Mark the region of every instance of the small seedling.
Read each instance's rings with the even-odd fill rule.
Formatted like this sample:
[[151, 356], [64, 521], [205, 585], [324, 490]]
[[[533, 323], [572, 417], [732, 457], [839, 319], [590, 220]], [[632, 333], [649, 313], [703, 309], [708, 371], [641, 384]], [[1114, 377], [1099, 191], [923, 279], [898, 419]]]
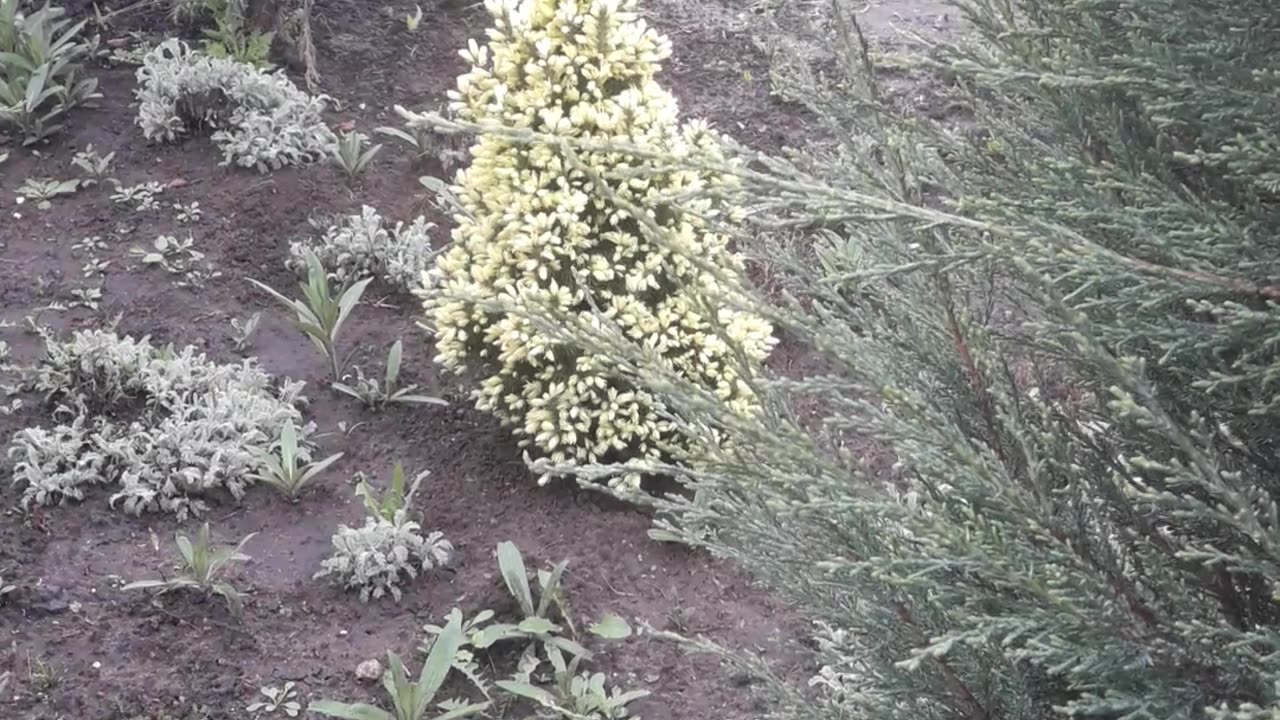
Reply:
[[293, 681], [288, 681], [282, 687], [266, 686], [260, 688], [259, 692], [265, 699], [249, 704], [245, 709], [256, 718], [262, 715], [269, 715], [281, 712], [290, 718], [297, 717], [301, 711], [301, 705], [297, 700], [298, 694]]
[[282, 427], [279, 442], [279, 457], [269, 454], [263, 458], [267, 466], [266, 471], [254, 474], [254, 478], [277, 489], [291, 502], [297, 502], [303, 492], [314, 478], [343, 456], [341, 452], [317, 462], [309, 462], [309, 455], [298, 447], [296, 430], [292, 421], [288, 420]]
[[106, 274], [105, 273], [112, 261], [98, 258], [89, 258], [82, 267], [82, 277], [87, 278]]
[[340, 380], [347, 358], [338, 359], [337, 344], [341, 329], [351, 311], [359, 301], [371, 278], [367, 278], [341, 290], [335, 298], [331, 291], [327, 274], [314, 252], [308, 252], [306, 257], [308, 276], [306, 283], [298, 283], [305, 299], [291, 299], [253, 278], [248, 281], [269, 294], [295, 313], [297, 326], [321, 351], [330, 362], [333, 381]]
[[28, 684], [38, 692], [46, 692], [58, 686], [59, 680], [56, 668], [51, 664], [28, 654], [27, 661]]
[[404, 470], [401, 463], [396, 463], [393, 468], [391, 482], [386, 492], [380, 498], [363, 476], [359, 480], [355, 493], [362, 501], [368, 515], [382, 518], [394, 523], [397, 512], [406, 507], [424, 479], [429, 475], [429, 471], [424, 471], [415, 476], [406, 493], [406, 483]]
[[17, 589], [15, 585], [6, 582], [2, 575], [0, 578], [0, 602], [5, 602], [5, 597], [13, 592]]
[[258, 328], [262, 316], [261, 312], [255, 312], [249, 318], [242, 320], [237, 318], [233, 318], [229, 321], [232, 328], [232, 337], [234, 348], [237, 352], [242, 352], [248, 348], [252, 337]]
[[144, 580], [124, 585], [123, 590], [159, 589], [161, 594], [180, 589], [196, 590], [208, 595], [217, 595], [222, 597], [232, 615], [238, 618], [243, 615], [243, 603], [241, 595], [231, 584], [220, 579], [231, 563], [248, 561], [249, 557], [240, 552], [243, 547], [256, 533], [252, 533], [243, 538], [236, 546], [217, 549], [211, 548], [209, 525], [206, 521], [202, 526], [194, 544], [186, 536], [178, 534], [175, 538], [184, 570], [181, 576], [167, 580]]
[[72, 164], [79, 169], [84, 177], [81, 182], [82, 186], [92, 186], [108, 180], [111, 164], [115, 155], [114, 151], [104, 156], [99, 155], [95, 150], [92, 144], [88, 144], [84, 150], [76, 154], [72, 160]]
[[18, 194], [24, 199], [36, 202], [36, 208], [47, 211], [52, 205], [52, 200], [59, 196], [75, 194], [80, 185], [80, 180], [33, 179], [29, 178], [17, 189]]
[[198, 201], [194, 201], [186, 205], [177, 202], [172, 205], [173, 209], [177, 211], [176, 218], [177, 222], [184, 225], [193, 224], [199, 221], [202, 215], [202, 210], [200, 209]]
[[77, 241], [71, 245], [71, 250], [75, 253], [86, 254], [91, 256], [96, 253], [108, 250], [108, 245], [102, 241], [101, 236], [90, 236]]
[[72, 297], [71, 307], [83, 307], [87, 309], [95, 311], [99, 309], [103, 296], [102, 286], [85, 285], [71, 288], [69, 292]]
[[110, 197], [115, 204], [130, 205], [137, 211], [149, 211], [159, 208], [159, 203], [156, 197], [164, 192], [165, 186], [158, 182], [148, 182], [126, 187], [117, 185], [116, 190]]
[[365, 171], [374, 158], [384, 147], [379, 143], [365, 149], [368, 137], [362, 134], [351, 130], [339, 136], [331, 150], [331, 156], [334, 162], [345, 173], [349, 185]]
[[411, 385], [401, 388], [397, 388], [402, 356], [402, 341], [397, 339], [388, 353], [383, 384], [374, 378], [366, 378], [356, 366], [354, 384], [334, 383], [333, 389], [362, 401], [369, 407], [376, 410], [393, 403], [449, 405], [444, 399], [412, 393], [417, 389], [417, 385]]
[[405, 17], [406, 28], [408, 32], [412, 33], [416, 31], [420, 25], [423, 15], [423, 11], [420, 5], [415, 5], [415, 12]]
[[[393, 711], [389, 712], [368, 704], [349, 704], [326, 700], [315, 702], [308, 706], [309, 712], [349, 720], [444, 720], [452, 720], [479, 715], [487, 710], [490, 703], [465, 703], [458, 701], [435, 702], [435, 697], [453, 665], [462, 641], [462, 630], [459, 617], [455, 616], [441, 631], [426, 660], [416, 682], [410, 680], [406, 668], [395, 653], [388, 652], [388, 667], [383, 676], [383, 685], [390, 697]], [[442, 712], [437, 714], [430, 708], [437, 705]]]
[[180, 240], [176, 236], [162, 235], [156, 237], [150, 249], [136, 246], [130, 249], [129, 255], [147, 266], [157, 266], [174, 275], [190, 275], [196, 271], [197, 263], [205, 257], [203, 253], [194, 249], [194, 240], [192, 236]]

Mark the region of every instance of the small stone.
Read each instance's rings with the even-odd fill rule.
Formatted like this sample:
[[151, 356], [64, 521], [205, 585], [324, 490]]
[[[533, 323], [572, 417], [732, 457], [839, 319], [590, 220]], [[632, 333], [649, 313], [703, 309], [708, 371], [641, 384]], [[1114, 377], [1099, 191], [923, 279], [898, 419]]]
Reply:
[[371, 682], [380, 679], [383, 673], [383, 668], [380, 662], [374, 658], [363, 662], [358, 665], [355, 671], [356, 678], [362, 681]]

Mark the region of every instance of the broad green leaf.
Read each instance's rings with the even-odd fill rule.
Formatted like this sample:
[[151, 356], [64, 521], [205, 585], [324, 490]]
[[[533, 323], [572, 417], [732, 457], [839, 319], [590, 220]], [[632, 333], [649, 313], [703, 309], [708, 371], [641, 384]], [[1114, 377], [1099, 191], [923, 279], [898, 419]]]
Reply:
[[400, 370], [402, 355], [402, 341], [398, 338], [390, 350], [388, 354], [385, 376], [386, 387], [387, 391], [391, 391], [397, 381]]
[[546, 706], [555, 706], [555, 695], [543, 689], [528, 683], [513, 681], [503, 680], [494, 683], [500, 688], [511, 694], [533, 700]]
[[521, 553], [514, 543], [507, 541], [497, 545], [497, 553], [500, 571], [509, 591], [515, 599], [526, 616], [532, 616], [536, 614], [530, 588], [528, 582], [527, 573]]
[[559, 629], [557, 625], [542, 617], [531, 617], [522, 621], [517, 625], [517, 629], [525, 633], [540, 635], [552, 633]]
[[238, 619], [243, 616], [243, 603], [241, 595], [235, 588], [228, 584], [224, 583], [218, 583], [213, 586], [212, 590], [223, 597], [226, 601], [229, 610], [234, 617]]
[[444, 406], [449, 406], [448, 402], [440, 398], [416, 394], [406, 394], [402, 391], [395, 394], [390, 399], [395, 402], [422, 404], [428, 404]]
[[631, 635], [632, 629], [624, 619], [614, 613], [606, 613], [599, 621], [593, 624], [588, 628], [591, 633], [603, 639], [614, 640], [622, 639]]
[[151, 589], [161, 587], [169, 587], [169, 581], [153, 580], [143, 580], [129, 583], [121, 587], [122, 590]]
[[[569, 562], [565, 560], [559, 563], [547, 574], [539, 573], [539, 581], [541, 592], [536, 614], [540, 616], [545, 616], [550, 608], [550, 604], [558, 597], [563, 574]], [[566, 621], [568, 620], [566, 613]]]
[[489, 707], [491, 703], [485, 701], [484, 703], [470, 704], [454, 708], [442, 714], [436, 716], [431, 720], [455, 720], [480, 714], [486, 711]]
[[282, 465], [285, 469], [290, 470], [296, 468], [296, 458], [298, 449], [296, 431], [292, 420], [286, 420], [281, 430], [280, 440], [281, 450]]
[[379, 708], [366, 704], [348, 704], [325, 700], [312, 702], [308, 707], [308, 711], [313, 713], [350, 720], [397, 720], [394, 716]]
[[44, 89], [50, 69], [50, 65], [42, 65], [29, 77], [24, 102], [24, 106], [27, 113], [33, 113], [46, 96]]
[[471, 643], [477, 648], [482, 649], [487, 648], [496, 643], [507, 639], [525, 637], [514, 624], [497, 623], [488, 626], [472, 634]]
[[338, 453], [320, 461], [310, 464], [302, 475], [299, 484], [303, 484], [327, 468], [339, 459], [343, 457], [344, 453]]
[[195, 551], [190, 540], [186, 536], [178, 535], [175, 539], [176, 544], [184, 561], [188, 567], [194, 567], [196, 563], [196, 558]]
[[417, 685], [423, 702], [430, 702], [443, 683], [452, 665], [463, 640], [460, 614], [452, 616], [435, 640], [422, 669]]
[[557, 647], [572, 655], [589, 659], [593, 657], [592, 653], [579, 643], [570, 639], [554, 635], [545, 639], [546, 643]]
[[359, 301], [365, 289], [373, 278], [367, 278], [356, 283], [343, 292], [338, 302], [339, 312], [336, 320], [333, 325], [331, 339], [336, 342], [339, 331], [350, 312]]
[[616, 708], [623, 707], [636, 700], [647, 696], [651, 694], [649, 690], [634, 690], [610, 697], [610, 705]]

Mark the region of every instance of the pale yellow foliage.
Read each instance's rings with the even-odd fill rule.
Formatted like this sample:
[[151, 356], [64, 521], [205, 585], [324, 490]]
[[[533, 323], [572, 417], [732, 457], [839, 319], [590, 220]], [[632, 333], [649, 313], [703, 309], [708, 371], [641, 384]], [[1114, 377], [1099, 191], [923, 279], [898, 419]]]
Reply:
[[[698, 298], [731, 298], [737, 291], [722, 279], [739, 277], [741, 263], [711, 223], [732, 211], [706, 191], [733, 188], [730, 177], [687, 169], [658, 171], [654, 164], [615, 152], [580, 152], [581, 162], [604, 177], [617, 198], [647, 211], [669, 238], [661, 246], [647, 238], [636, 219], [605, 195], [557, 149], [484, 134], [471, 149], [472, 165], [457, 174], [455, 191], [468, 214], [459, 214], [451, 248], [424, 279], [425, 307], [437, 331], [438, 360], [451, 369], [476, 371], [483, 379], [475, 394], [479, 405], [513, 427], [525, 445], [558, 462], [670, 457], [670, 428], [659, 415], [659, 400], [613, 377], [608, 359], [552, 341], [517, 312], [498, 312], [477, 302], [503, 301], [514, 307], [548, 303], [569, 317], [592, 313], [588, 297], [635, 342], [656, 350], [684, 376], [706, 385], [743, 413], [754, 409], [754, 397], [739, 373], [733, 342], [753, 361], [762, 360], [773, 343], [770, 326], [760, 318], [722, 307], [712, 323]], [[451, 94], [453, 112], [461, 119], [597, 141], [613, 141], [659, 151], [672, 158], [723, 160], [717, 135], [701, 122], [680, 125], [676, 100], [653, 80], [660, 62], [670, 54], [670, 44], [636, 16], [634, 0], [489, 0], [486, 6], [495, 21], [486, 46], [472, 41], [462, 54], [472, 65]], [[690, 257], [711, 264], [725, 272], [713, 274]]]

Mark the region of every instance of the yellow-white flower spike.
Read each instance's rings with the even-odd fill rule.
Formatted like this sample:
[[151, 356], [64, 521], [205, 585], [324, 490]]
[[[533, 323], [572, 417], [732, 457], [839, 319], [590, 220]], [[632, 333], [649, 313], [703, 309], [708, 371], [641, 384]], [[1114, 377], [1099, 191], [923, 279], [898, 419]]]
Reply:
[[[458, 215], [452, 246], [423, 277], [421, 296], [437, 336], [438, 360], [450, 369], [475, 372], [484, 377], [474, 395], [479, 408], [493, 412], [538, 454], [559, 462], [662, 461], [679, 455], [671, 424], [659, 399], [614, 374], [616, 362], [549, 337], [517, 310], [536, 304], [601, 327], [594, 309], [620, 326], [629, 340], [660, 353], [671, 369], [711, 390], [740, 412], [754, 412], [755, 399], [739, 372], [737, 352], [758, 363], [773, 347], [772, 329], [764, 319], [724, 307], [707, 318], [708, 298], [725, 306], [739, 293], [700, 266], [708, 261], [735, 278], [743, 264], [706, 218], [735, 217], [741, 210], [723, 203], [735, 179], [713, 173], [665, 167], [618, 152], [578, 152], [576, 157], [609, 185], [606, 194], [554, 146], [521, 144], [495, 135], [483, 135], [471, 147], [472, 165], [456, 174], [454, 190], [467, 213]], [[640, 146], [674, 158], [723, 161], [718, 136], [702, 121], [681, 125], [676, 100], [653, 80], [671, 45], [638, 17], [635, 0], [486, 0], [493, 22], [484, 45], [473, 40], [461, 54], [472, 65], [450, 93], [451, 109], [462, 120], [530, 129], [546, 134]], [[645, 211], [664, 231], [669, 248], [652, 241], [624, 205], [612, 200], [609, 193]], [[639, 477], [621, 479], [619, 487], [638, 488]], [[494, 312], [495, 301], [511, 312]]]

